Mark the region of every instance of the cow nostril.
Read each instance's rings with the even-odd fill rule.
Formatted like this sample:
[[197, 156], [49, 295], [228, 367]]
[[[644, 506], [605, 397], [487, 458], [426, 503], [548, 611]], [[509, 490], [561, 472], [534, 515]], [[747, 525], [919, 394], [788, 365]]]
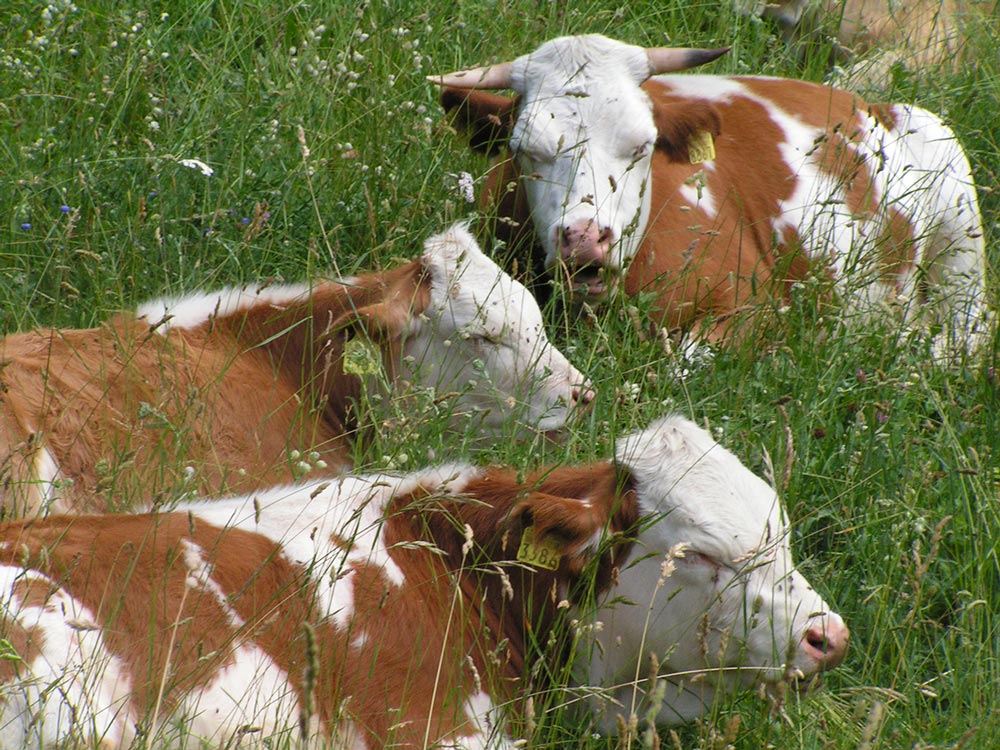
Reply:
[[595, 399], [596, 395], [594, 391], [587, 384], [582, 387], [578, 386], [574, 386], [571, 393], [573, 401], [578, 404], [585, 405], [590, 404]]
[[812, 648], [824, 655], [828, 653], [829, 647], [829, 643], [824, 632], [818, 629], [811, 629], [806, 635], [806, 641]]
[[849, 635], [846, 627], [833, 622], [829, 622], [822, 626], [813, 626], [807, 630], [803, 639], [808, 649], [812, 652], [814, 657], [822, 663], [824, 668], [831, 668], [841, 664], [846, 654]]
[[609, 227], [604, 227], [600, 232], [598, 238], [598, 244], [604, 246], [610, 247], [614, 240], [614, 235], [613, 230]]

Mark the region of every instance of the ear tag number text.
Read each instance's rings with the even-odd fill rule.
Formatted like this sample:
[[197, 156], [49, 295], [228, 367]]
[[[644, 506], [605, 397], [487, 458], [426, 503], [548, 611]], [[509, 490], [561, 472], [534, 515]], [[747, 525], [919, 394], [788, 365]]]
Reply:
[[558, 549], [553, 543], [544, 541], [536, 542], [533, 526], [526, 526], [523, 532], [516, 559], [521, 562], [531, 565], [551, 570], [557, 569], [560, 561], [560, 554]]
[[711, 134], [707, 131], [699, 131], [691, 135], [688, 141], [689, 158], [690, 164], [696, 164], [708, 161], [715, 160], [715, 155], [714, 142]]

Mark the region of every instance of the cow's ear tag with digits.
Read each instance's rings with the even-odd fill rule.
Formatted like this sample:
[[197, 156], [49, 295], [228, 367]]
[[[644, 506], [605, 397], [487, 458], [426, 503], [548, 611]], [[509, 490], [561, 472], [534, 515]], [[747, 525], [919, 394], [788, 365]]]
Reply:
[[517, 554], [516, 559], [521, 562], [538, 567], [553, 570], [558, 568], [561, 556], [557, 547], [552, 543], [544, 540], [536, 541], [533, 526], [526, 526], [523, 532]]
[[715, 159], [715, 153], [713, 137], [709, 131], [698, 131], [691, 135], [688, 141], [689, 160], [691, 164], [696, 164]]
[[343, 372], [360, 376], [379, 373], [382, 365], [381, 353], [378, 347], [364, 335], [359, 335], [351, 338], [344, 344], [343, 363]]

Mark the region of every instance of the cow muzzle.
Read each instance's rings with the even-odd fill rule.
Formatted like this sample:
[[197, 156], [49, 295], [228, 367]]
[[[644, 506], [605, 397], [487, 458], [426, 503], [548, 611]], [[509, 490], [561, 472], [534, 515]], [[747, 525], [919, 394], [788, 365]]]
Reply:
[[819, 621], [809, 626], [803, 636], [800, 648], [805, 655], [816, 663], [819, 671], [831, 669], [842, 663], [846, 655], [849, 641], [849, 630], [840, 617], [834, 614], [828, 614]]
[[612, 246], [616, 240], [614, 229], [602, 225], [594, 219], [581, 219], [557, 228], [555, 240], [558, 262], [565, 276], [573, 295], [589, 301], [605, 297], [616, 282], [617, 272], [610, 264]]

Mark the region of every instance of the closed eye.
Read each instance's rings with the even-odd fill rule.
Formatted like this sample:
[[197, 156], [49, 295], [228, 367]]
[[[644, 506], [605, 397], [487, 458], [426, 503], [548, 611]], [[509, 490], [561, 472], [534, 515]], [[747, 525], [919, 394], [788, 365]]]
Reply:
[[630, 155], [633, 160], [639, 160], [645, 157], [652, 152], [653, 144], [650, 140], [635, 146], [632, 150]]
[[691, 550], [685, 550], [683, 558], [679, 558], [689, 565], [698, 565], [711, 567], [716, 569], [724, 567], [728, 567], [711, 557], [705, 554]]
[[480, 345], [501, 346], [503, 343], [503, 335], [496, 333], [492, 333], [488, 331], [467, 331], [462, 334], [462, 338], [468, 341], [474, 345]]

